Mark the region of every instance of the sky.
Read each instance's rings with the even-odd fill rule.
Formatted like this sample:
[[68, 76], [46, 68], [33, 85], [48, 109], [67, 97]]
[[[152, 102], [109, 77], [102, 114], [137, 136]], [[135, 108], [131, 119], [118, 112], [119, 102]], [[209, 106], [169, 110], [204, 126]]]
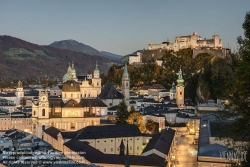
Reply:
[[148, 43], [161, 43], [167, 40], [173, 42], [175, 36], [190, 35], [195, 32], [203, 38], [211, 39], [214, 34], [218, 34], [223, 41], [223, 47], [230, 47], [234, 50], [237, 46], [236, 38], [239, 36], [244, 36], [244, 31], [242, 28], [246, 12], [250, 11], [250, 0], [148, 0], [21, 0], [0, 0], [0, 35], [8, 35], [22, 39], [29, 42], [41, 45], [48, 45], [56, 41], [72, 39], [90, 46], [100, 51], [106, 51], [117, 54], [126, 55], [134, 52], [134, 51], [148, 48]]

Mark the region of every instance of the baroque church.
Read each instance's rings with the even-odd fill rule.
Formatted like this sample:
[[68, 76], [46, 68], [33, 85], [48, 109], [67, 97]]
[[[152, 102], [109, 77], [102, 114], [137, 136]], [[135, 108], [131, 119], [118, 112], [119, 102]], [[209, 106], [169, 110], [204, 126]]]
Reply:
[[87, 76], [77, 76], [75, 68], [73, 62], [72, 65], [68, 67], [67, 73], [63, 77], [62, 93], [61, 96], [49, 96], [47, 92], [40, 91], [38, 98], [33, 100], [32, 107], [32, 130], [33, 134], [41, 138], [43, 130], [52, 127], [66, 131], [76, 131], [90, 125], [99, 125], [101, 117], [107, 115], [107, 109], [110, 103], [110, 94], [113, 94], [117, 96], [111, 101], [117, 100], [117, 104], [124, 98], [129, 105], [129, 98], [130, 82], [128, 73], [127, 69], [127, 65], [125, 62], [124, 72], [122, 80], [123, 84], [123, 95], [116, 90], [112, 85], [102, 89], [101, 83], [100, 73], [97, 62], [95, 68], [93, 78], [91, 73], [88, 72]]

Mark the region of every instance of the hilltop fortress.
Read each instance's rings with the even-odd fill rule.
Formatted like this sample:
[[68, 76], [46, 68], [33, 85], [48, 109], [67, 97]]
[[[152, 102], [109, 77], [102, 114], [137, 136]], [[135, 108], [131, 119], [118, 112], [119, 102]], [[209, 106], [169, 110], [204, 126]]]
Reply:
[[163, 44], [155, 44], [149, 43], [148, 48], [150, 50], [162, 49], [178, 51], [181, 49], [191, 48], [192, 49], [210, 48], [213, 49], [222, 49], [222, 39], [219, 38], [219, 35], [214, 35], [213, 34], [212, 39], [208, 39], [204, 38], [203, 40], [200, 36], [199, 37], [195, 31], [192, 35], [184, 36], [179, 36], [175, 37], [174, 42], [175, 43], [165, 42], [161, 43]]
[[175, 52], [176, 52], [183, 49], [192, 49], [193, 53], [193, 58], [195, 58], [198, 54], [205, 53], [206, 53], [222, 57], [227, 57], [230, 53], [230, 49], [224, 48], [223, 49], [222, 43], [222, 39], [218, 36], [220, 35], [213, 35], [211, 39], [202, 38], [200, 36], [199, 37], [195, 31], [192, 35], [182, 36], [176, 36], [173, 43], [168, 42], [170, 41], [162, 42], [161, 44], [157, 44], [149, 43], [148, 46], [148, 50], [144, 50], [143, 56], [141, 56], [144, 61], [152, 60], [161, 59], [166, 51], [171, 50]]

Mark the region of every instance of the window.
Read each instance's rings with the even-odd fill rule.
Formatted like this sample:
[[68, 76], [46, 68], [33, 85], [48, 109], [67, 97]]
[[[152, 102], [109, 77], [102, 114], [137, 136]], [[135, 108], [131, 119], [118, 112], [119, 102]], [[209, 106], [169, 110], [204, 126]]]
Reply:
[[113, 152], [113, 148], [111, 148], [111, 152]]
[[180, 95], [182, 95], [182, 92], [180, 92]]
[[71, 122], [70, 127], [71, 125], [71, 129], [75, 129], [75, 123], [73, 122]]
[[113, 140], [110, 141], [113, 142]]
[[90, 98], [90, 93], [89, 96]]
[[118, 146], [117, 151], [119, 151], [119, 147]]
[[73, 94], [71, 94], [71, 98], [73, 98]]
[[42, 109], [42, 116], [45, 116], [45, 109]]
[[104, 152], [106, 152], [106, 148], [104, 148]]
[[86, 94], [83, 96], [86, 97]]
[[130, 150], [132, 150], [132, 146], [130, 146]]
[[67, 97], [65, 92], [65, 99]]
[[36, 111], [34, 109], [33, 114], [34, 115], [36, 115]]
[[137, 146], [137, 150], [139, 150], [139, 146]]

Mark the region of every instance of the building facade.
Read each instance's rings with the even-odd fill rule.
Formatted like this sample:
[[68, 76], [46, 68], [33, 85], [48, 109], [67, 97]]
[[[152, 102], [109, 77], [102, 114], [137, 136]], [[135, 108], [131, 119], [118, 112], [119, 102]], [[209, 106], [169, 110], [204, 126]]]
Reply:
[[212, 39], [208, 39], [204, 38], [203, 40], [200, 36], [199, 37], [195, 31], [192, 35], [184, 36], [176, 36], [174, 40], [174, 43], [166, 42], [161, 43], [163, 44], [155, 44], [151, 43], [148, 45], [148, 49], [151, 50], [162, 49], [178, 51], [182, 49], [186, 49], [189, 48], [193, 49], [206, 48], [218, 49], [222, 49], [222, 39], [219, 38], [219, 35], [214, 35], [213, 34]]
[[38, 100], [34, 100], [32, 106], [32, 130], [33, 134], [41, 138], [42, 136], [42, 130], [52, 126], [59, 129], [63, 129], [67, 131], [75, 131], [87, 126], [92, 125], [100, 125], [100, 117], [103, 115], [107, 115], [107, 106], [99, 99], [89, 99], [80, 97], [81, 92], [79, 83], [73, 80], [69, 80], [63, 83], [62, 92], [62, 96], [56, 97], [49, 97], [47, 93], [43, 92], [40, 93]]

